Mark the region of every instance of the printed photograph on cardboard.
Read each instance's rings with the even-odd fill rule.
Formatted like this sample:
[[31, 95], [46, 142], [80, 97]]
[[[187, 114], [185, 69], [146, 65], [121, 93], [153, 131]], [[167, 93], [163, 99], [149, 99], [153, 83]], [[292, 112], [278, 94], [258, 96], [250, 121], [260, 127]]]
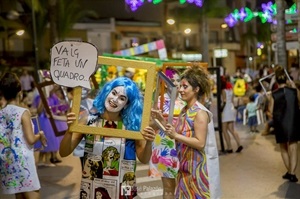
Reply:
[[93, 184], [93, 197], [91, 198], [99, 199], [103, 198], [108, 199], [112, 199], [117, 198], [119, 191], [118, 193], [117, 186], [118, 180], [104, 179], [96, 179]]
[[85, 153], [84, 156], [84, 161], [83, 165], [82, 178], [84, 179], [93, 180], [97, 178], [102, 178], [103, 176], [103, 167], [101, 155], [96, 155]]
[[82, 179], [81, 183], [80, 192], [80, 197], [78, 198], [82, 199], [85, 199], [90, 198], [90, 197], [92, 193], [92, 186], [91, 181], [83, 179]]

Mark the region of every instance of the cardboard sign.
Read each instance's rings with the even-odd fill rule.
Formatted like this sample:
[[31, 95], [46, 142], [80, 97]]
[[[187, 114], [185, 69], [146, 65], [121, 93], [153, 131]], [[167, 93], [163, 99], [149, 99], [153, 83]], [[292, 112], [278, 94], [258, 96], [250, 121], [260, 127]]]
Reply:
[[51, 52], [51, 64], [50, 69], [52, 80], [57, 84], [68, 87], [73, 87], [81, 86], [86, 88], [91, 89], [90, 82], [90, 76], [95, 72], [97, 64], [98, 57], [97, 52], [97, 48], [93, 45], [89, 43], [84, 42], [72, 41], [64, 41], [57, 43], [52, 47]]

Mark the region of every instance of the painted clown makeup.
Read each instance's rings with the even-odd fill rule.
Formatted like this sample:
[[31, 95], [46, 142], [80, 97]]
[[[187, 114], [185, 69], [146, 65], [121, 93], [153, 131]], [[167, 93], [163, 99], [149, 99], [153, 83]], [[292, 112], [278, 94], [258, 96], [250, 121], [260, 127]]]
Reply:
[[108, 95], [105, 101], [105, 108], [110, 112], [118, 112], [122, 110], [125, 106], [127, 104], [128, 100], [125, 90], [124, 86], [117, 86], [119, 87], [115, 87]]

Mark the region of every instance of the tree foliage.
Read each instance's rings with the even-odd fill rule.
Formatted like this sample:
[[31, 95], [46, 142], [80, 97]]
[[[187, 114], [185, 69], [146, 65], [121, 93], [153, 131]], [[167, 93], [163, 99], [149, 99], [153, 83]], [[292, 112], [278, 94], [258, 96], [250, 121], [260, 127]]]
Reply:
[[78, 0], [59, 0], [57, 6], [57, 27], [58, 36], [60, 40], [65, 38], [68, 33], [72, 30], [72, 26], [77, 22], [82, 19], [86, 17], [94, 18], [98, 18], [98, 16], [96, 12], [91, 10], [82, 10], [79, 5]]

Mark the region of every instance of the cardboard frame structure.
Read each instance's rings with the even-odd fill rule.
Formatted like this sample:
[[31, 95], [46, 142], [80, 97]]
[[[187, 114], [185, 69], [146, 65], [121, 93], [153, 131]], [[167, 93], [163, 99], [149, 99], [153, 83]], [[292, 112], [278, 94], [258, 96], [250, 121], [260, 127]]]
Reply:
[[[156, 67], [155, 63], [140, 61], [127, 60], [123, 59], [98, 56], [98, 65], [112, 65], [117, 66], [128, 67], [147, 70], [146, 85], [144, 96], [144, 101], [141, 126], [141, 130], [148, 126], [150, 119], [150, 113], [152, 105], [152, 98], [154, 82], [155, 79]], [[84, 124], [80, 124], [78, 121], [80, 108], [81, 96], [82, 88], [77, 86], [74, 90], [74, 94], [73, 101], [72, 110], [75, 114], [77, 119], [70, 125], [69, 130], [70, 132], [79, 133], [100, 135], [104, 136], [125, 138], [139, 140], [143, 139], [142, 134], [135, 131], [115, 129], [110, 128], [96, 127], [88, 126]]]

